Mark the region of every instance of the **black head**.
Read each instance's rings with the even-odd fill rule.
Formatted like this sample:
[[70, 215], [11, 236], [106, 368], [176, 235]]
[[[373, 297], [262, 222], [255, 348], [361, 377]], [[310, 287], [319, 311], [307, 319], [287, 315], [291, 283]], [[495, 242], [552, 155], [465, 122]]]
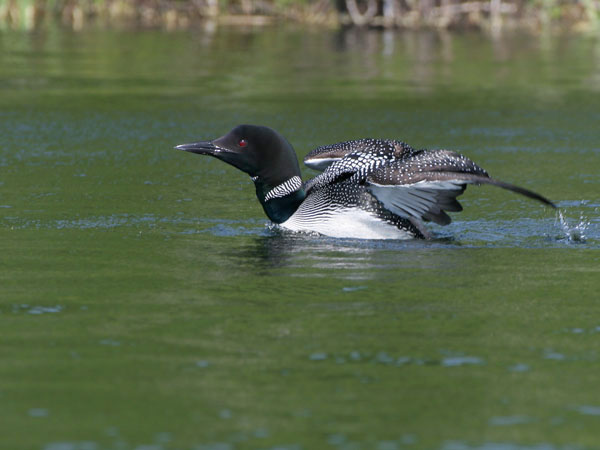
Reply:
[[210, 141], [203, 141], [187, 144], [179, 145], [175, 148], [193, 153], [213, 156], [247, 173], [252, 177], [269, 186], [276, 186], [295, 176], [300, 176], [300, 169], [296, 155], [292, 147], [286, 139], [275, 131], [267, 127], [251, 125], [239, 125], [223, 136]]

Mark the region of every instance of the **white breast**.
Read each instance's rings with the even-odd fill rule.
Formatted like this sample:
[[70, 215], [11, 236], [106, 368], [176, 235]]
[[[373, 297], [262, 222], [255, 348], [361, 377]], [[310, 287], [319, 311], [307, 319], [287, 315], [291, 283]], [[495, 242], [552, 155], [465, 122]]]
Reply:
[[411, 234], [367, 212], [358, 208], [331, 210], [315, 215], [310, 215], [300, 209], [286, 221], [279, 225], [283, 228], [298, 232], [316, 232], [327, 236], [339, 238], [376, 239], [410, 239], [415, 237]]

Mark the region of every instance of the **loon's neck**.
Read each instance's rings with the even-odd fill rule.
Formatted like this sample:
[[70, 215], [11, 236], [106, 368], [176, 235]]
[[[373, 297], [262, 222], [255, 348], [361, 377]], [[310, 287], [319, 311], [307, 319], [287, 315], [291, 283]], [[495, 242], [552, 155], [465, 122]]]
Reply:
[[263, 207], [264, 211], [271, 221], [278, 224], [286, 221], [295, 212], [306, 197], [300, 177], [295, 176], [280, 184], [275, 186], [271, 186], [263, 181], [258, 177], [254, 179], [257, 197]]

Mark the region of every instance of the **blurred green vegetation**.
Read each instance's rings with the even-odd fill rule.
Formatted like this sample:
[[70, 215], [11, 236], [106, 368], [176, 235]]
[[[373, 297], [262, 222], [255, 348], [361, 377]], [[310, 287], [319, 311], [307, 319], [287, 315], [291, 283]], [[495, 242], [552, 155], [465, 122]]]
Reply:
[[231, 22], [243, 25], [260, 25], [281, 19], [307, 23], [317, 23], [330, 26], [349, 25], [360, 25], [411, 28], [476, 28], [525, 27], [531, 29], [542, 29], [548, 26], [555, 26], [580, 31], [596, 30], [600, 13], [600, 0], [365, 0], [0, 0], [0, 28], [34, 29], [49, 20], [58, 21], [74, 29], [80, 29], [91, 24], [118, 25], [165, 28], [169, 29], [184, 28], [208, 21]]

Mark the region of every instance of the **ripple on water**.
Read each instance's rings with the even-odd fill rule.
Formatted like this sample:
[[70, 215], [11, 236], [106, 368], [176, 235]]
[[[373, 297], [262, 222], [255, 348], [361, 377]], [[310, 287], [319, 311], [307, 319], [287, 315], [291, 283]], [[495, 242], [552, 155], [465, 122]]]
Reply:
[[577, 327], [569, 328], [565, 328], [561, 331], [566, 333], [582, 335], [589, 334], [593, 334], [600, 333], [600, 326], [594, 326], [596, 327], [588, 328]]
[[600, 416], [600, 406], [585, 405], [581, 405], [574, 408], [574, 409], [583, 415], [587, 415]]
[[350, 248], [376, 248], [394, 250], [412, 250], [416, 248], [493, 247], [512, 247], [516, 246], [538, 248], [585, 244], [590, 248], [600, 247], [600, 227], [594, 226], [595, 222], [581, 215], [579, 220], [568, 219], [565, 210], [559, 210], [555, 219], [535, 219], [518, 217], [512, 220], [484, 220], [464, 221], [457, 217], [448, 227], [430, 226], [435, 238], [431, 241], [413, 240], [368, 241], [352, 239], [338, 239], [312, 234], [288, 232], [261, 219], [227, 220], [216, 218], [187, 217], [179, 213], [174, 216], [120, 214], [56, 220], [47, 222], [37, 219], [23, 219], [18, 216], [5, 216], [0, 221], [12, 229], [25, 229], [29, 228], [42, 229], [112, 229], [122, 227], [144, 227], [151, 228], [187, 225], [191, 227], [178, 232], [182, 234], [209, 234], [220, 237], [253, 236], [278, 236], [320, 245], [327, 244], [335, 249], [343, 246]]
[[[588, 201], [583, 200], [575, 202], [561, 202], [555, 216], [540, 219], [523, 217], [516, 217], [510, 220], [492, 220], [486, 218], [470, 221], [461, 220], [459, 216], [447, 227], [433, 227], [435, 231], [452, 237], [464, 246], [487, 246], [498, 247], [517, 246], [537, 248], [554, 247], [570, 247], [575, 244], [584, 244], [588, 247], [596, 248], [600, 246], [600, 232], [598, 207]], [[576, 212], [571, 209], [572, 205], [577, 207]], [[568, 217], [577, 215], [577, 219]]]
[[264, 428], [259, 428], [254, 431], [253, 436], [256, 438], [261, 439], [269, 437], [270, 433], [269, 433], [268, 429]]
[[90, 441], [80, 441], [70, 442], [66, 441], [64, 442], [55, 442], [47, 444], [43, 447], [43, 450], [99, 450], [100, 446], [96, 442]]
[[530, 423], [534, 421], [534, 419], [527, 416], [516, 415], [512, 416], [495, 416], [490, 418], [488, 422], [491, 426], [510, 426], [517, 425], [526, 424]]
[[508, 370], [512, 372], [518, 372], [516, 373], [522, 372], [526, 372], [530, 370], [530, 366], [526, 364], [522, 363], [518, 363], [509, 367]]
[[480, 357], [459, 355], [455, 356], [448, 356], [440, 359], [422, 358], [411, 357], [406, 355], [396, 356], [391, 355], [384, 351], [380, 351], [374, 355], [368, 352], [360, 352], [355, 350], [348, 353], [336, 354], [330, 354], [323, 351], [315, 352], [309, 355], [308, 359], [312, 361], [324, 361], [329, 360], [337, 364], [354, 364], [358, 363], [375, 364], [380, 364], [389, 366], [400, 367], [408, 365], [423, 365], [449, 367], [486, 365], [486, 361]]
[[480, 444], [472, 444], [461, 441], [446, 441], [441, 445], [441, 450], [575, 450], [582, 449], [581, 446], [568, 444], [563, 446], [558, 446], [548, 443], [541, 443], [530, 445], [520, 444], [508, 442], [488, 442]]
[[223, 409], [219, 411], [219, 417], [222, 419], [226, 419], [224, 420], [231, 419], [233, 416], [233, 414], [231, 410], [227, 409]]
[[60, 305], [48, 306], [36, 306], [25, 304], [12, 305], [12, 313], [25, 312], [34, 315], [50, 314], [57, 313], [63, 311], [64, 307]]
[[443, 358], [441, 364], [445, 367], [454, 367], [466, 365], [482, 365], [486, 363], [482, 358], [470, 356], [455, 356]]
[[327, 359], [328, 357], [327, 353], [323, 352], [315, 352], [310, 355], [309, 358], [312, 361], [322, 361]]
[[213, 442], [215, 443], [200, 444], [193, 447], [193, 450], [233, 450], [234, 448], [233, 444], [226, 442]]
[[28, 411], [29, 416], [32, 417], [36, 418], [47, 417], [49, 414], [48, 410], [44, 408], [33, 408]]
[[347, 287], [343, 287], [342, 290], [344, 292], [352, 292], [367, 289], [367, 286], [349, 286]]
[[567, 359], [565, 355], [547, 348], [544, 352], [544, 358], [547, 359], [560, 361], [565, 360]]
[[266, 228], [247, 228], [243, 226], [232, 227], [227, 225], [220, 224], [213, 227], [199, 231], [202, 233], [206, 233], [211, 234], [218, 237], [230, 237], [246, 235], [263, 236], [266, 232]]
[[341, 433], [336, 433], [328, 436], [327, 439], [327, 443], [340, 449], [350, 449], [373, 448], [377, 450], [395, 450], [405, 448], [405, 446], [413, 444], [417, 442], [416, 436], [411, 434], [405, 434], [397, 439], [391, 439], [378, 441], [374, 446], [370, 443], [366, 448], [363, 442], [349, 441], [347, 436]]

